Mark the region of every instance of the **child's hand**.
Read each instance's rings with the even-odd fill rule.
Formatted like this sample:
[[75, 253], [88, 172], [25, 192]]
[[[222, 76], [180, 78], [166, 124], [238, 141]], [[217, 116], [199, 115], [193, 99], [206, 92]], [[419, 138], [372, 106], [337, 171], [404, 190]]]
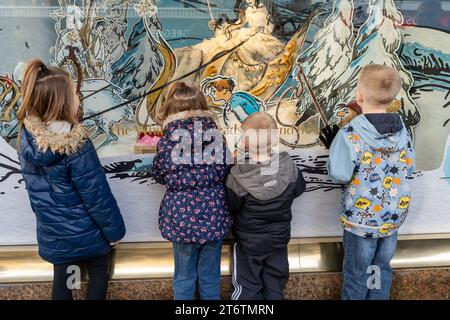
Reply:
[[319, 133], [319, 138], [327, 149], [329, 149], [332, 143], [340, 128], [335, 124], [331, 125], [329, 125], [322, 129], [320, 135]]

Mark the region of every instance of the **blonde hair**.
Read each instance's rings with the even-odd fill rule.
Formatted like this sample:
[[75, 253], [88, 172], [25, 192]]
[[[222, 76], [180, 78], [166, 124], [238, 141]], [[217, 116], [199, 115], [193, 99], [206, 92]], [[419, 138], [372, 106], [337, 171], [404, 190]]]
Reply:
[[21, 89], [23, 99], [18, 114], [19, 121], [23, 121], [28, 116], [35, 116], [41, 119], [45, 123], [59, 120], [68, 122], [76, 125], [79, 121], [73, 89], [74, 84], [72, 79], [68, 73], [60, 68], [56, 67], [47, 67], [40, 59], [32, 59], [26, 66], [24, 71]]
[[162, 103], [162, 107], [158, 110], [158, 114], [156, 116], [156, 122], [161, 125], [170, 115], [175, 114], [180, 112], [189, 111], [200, 110], [209, 111], [206, 99], [202, 92], [198, 88], [190, 86], [185, 83], [180, 81], [181, 82], [176, 82], [171, 85], [163, 97]]
[[272, 116], [265, 112], [256, 112], [247, 117], [242, 123], [241, 128], [243, 133], [245, 148], [247, 150], [251, 153], [259, 155], [264, 152], [271, 152], [273, 148], [278, 142], [278, 126], [276, 120]]
[[388, 105], [394, 101], [402, 86], [402, 80], [399, 72], [394, 68], [384, 65], [370, 64], [372, 65], [367, 65], [362, 69], [358, 83], [358, 87], [362, 88], [367, 99], [374, 103], [381, 105]]

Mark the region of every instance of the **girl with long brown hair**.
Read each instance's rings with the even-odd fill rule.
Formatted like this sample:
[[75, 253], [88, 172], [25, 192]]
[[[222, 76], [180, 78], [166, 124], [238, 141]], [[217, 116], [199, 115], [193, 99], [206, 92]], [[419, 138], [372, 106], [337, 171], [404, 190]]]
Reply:
[[30, 199], [31, 206], [36, 216], [37, 236], [40, 257], [54, 265], [53, 299], [72, 299], [72, 289], [77, 288], [77, 282], [71, 283], [68, 278], [79, 279], [79, 266], [86, 263], [89, 276], [87, 299], [105, 299], [110, 266], [110, 253], [112, 245], [123, 238], [125, 231], [125, 226], [119, 209], [108, 184], [94, 147], [78, 119], [79, 101], [74, 83], [68, 73], [58, 67], [47, 67], [40, 59], [30, 60], [25, 69], [21, 88], [23, 99], [18, 114], [18, 118], [22, 125], [19, 134], [18, 150], [22, 173]]

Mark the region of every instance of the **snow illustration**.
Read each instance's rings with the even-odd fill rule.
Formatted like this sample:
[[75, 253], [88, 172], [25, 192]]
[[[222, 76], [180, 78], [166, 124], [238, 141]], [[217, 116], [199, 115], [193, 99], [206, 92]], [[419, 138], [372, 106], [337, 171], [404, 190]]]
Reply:
[[[354, 9], [352, 0], [336, 0], [332, 12], [325, 21], [324, 27], [317, 32], [311, 45], [308, 50], [304, 52], [300, 59], [299, 64], [304, 67], [304, 71], [307, 75], [313, 89], [320, 104], [328, 110], [332, 108], [328, 102], [332, 89], [331, 82], [345, 71], [352, 60], [352, 46], [354, 41], [353, 22], [352, 23]], [[298, 123], [301, 123], [317, 111], [312, 107], [313, 102], [310, 95], [305, 92], [299, 100], [297, 114], [301, 116]], [[294, 73], [298, 74], [298, 68]]]
[[403, 65], [415, 78], [410, 92], [412, 97], [420, 110], [421, 118], [420, 124], [414, 130], [417, 167], [428, 170], [433, 170], [439, 167], [443, 160], [447, 139], [450, 133], [450, 47], [448, 43], [449, 33], [434, 29], [407, 26], [401, 29], [403, 42], [399, 55]]
[[127, 49], [123, 55], [112, 65], [111, 69], [112, 77], [111, 81], [118, 86], [122, 88], [124, 97], [129, 99], [144, 94], [150, 85], [156, 78], [162, 68], [164, 63], [155, 46], [156, 41], [151, 34], [147, 32], [144, 21], [141, 19], [133, 28], [127, 45]]
[[[318, 97], [322, 97], [321, 104], [326, 111], [329, 118], [333, 119], [335, 109], [341, 105], [345, 105], [355, 98], [355, 92], [360, 72], [365, 65], [372, 64], [381, 64], [391, 66], [400, 72], [403, 82], [402, 90], [397, 97], [399, 112], [410, 130], [420, 122], [420, 114], [416, 104], [409, 94], [413, 81], [413, 77], [403, 66], [398, 55], [398, 51], [402, 40], [399, 28], [403, 21], [402, 15], [396, 8], [393, 0], [370, 0], [369, 5], [369, 14], [365, 22], [359, 29], [356, 39], [352, 40], [353, 28], [352, 23], [343, 23], [350, 17], [347, 13], [347, 19], [344, 13], [354, 11], [349, 9], [349, 2], [337, 0], [335, 6], [332, 16], [338, 15], [337, 19], [330, 18], [331, 24], [330, 28], [336, 32], [338, 36], [327, 38], [317, 36], [314, 41], [311, 52], [312, 55], [321, 55], [328, 58], [321, 60], [313, 57], [306, 60], [304, 69], [312, 72], [311, 83]], [[313, 114], [311, 104], [305, 106], [301, 101], [296, 112], [301, 116], [297, 124], [298, 125], [310, 118]], [[330, 81], [324, 81], [321, 77], [314, 76], [324, 69], [324, 74], [330, 74], [330, 64], [341, 68], [348, 64], [339, 76], [339, 70], [332, 76]], [[349, 47], [353, 42], [351, 57]], [[323, 48], [319, 52], [315, 52], [315, 48]], [[341, 29], [333, 29], [338, 25]]]
[[393, 0], [372, 0], [369, 4], [369, 15], [366, 22], [362, 26], [355, 41], [353, 53], [352, 61], [347, 70], [332, 84], [338, 94], [338, 99], [336, 99], [336, 104], [342, 103], [346, 104], [354, 99], [356, 87], [360, 72], [363, 66], [370, 64], [381, 64], [390, 66], [396, 69], [400, 72], [403, 82], [403, 86], [397, 98], [400, 103], [399, 112], [408, 128], [412, 128], [418, 125], [420, 119], [420, 115], [417, 106], [409, 94], [413, 81], [412, 75], [403, 67], [397, 53], [401, 43], [401, 36], [398, 26], [402, 24], [403, 18], [401, 14], [396, 8]]

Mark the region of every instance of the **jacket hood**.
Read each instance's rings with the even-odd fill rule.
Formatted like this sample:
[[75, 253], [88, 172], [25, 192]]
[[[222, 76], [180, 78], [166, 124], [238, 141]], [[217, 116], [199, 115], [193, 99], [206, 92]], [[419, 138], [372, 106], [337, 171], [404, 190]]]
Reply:
[[38, 166], [44, 166], [49, 165], [59, 160], [65, 155], [69, 155], [77, 152], [87, 139], [87, 134], [84, 128], [81, 124], [75, 125], [69, 133], [56, 133], [48, 130], [45, 124], [38, 117], [29, 116], [24, 119], [23, 123], [24, 127], [21, 134], [20, 153], [26, 160]]
[[181, 120], [185, 120], [190, 118], [194, 118], [203, 117], [208, 118], [216, 122], [217, 117], [213, 111], [207, 110], [194, 110], [190, 111], [185, 111], [169, 115], [164, 121], [162, 125], [163, 129], [167, 129], [165, 128], [171, 123], [175, 121]]
[[407, 130], [400, 116], [396, 113], [388, 113], [384, 114], [370, 114], [357, 116], [348, 126], [353, 128], [354, 133], [357, 133], [361, 139], [367, 143], [370, 147], [388, 152], [395, 152], [403, 148], [407, 145], [409, 140]]
[[289, 184], [296, 181], [298, 176], [298, 170], [295, 164], [291, 159], [287, 151], [273, 156], [268, 162], [256, 164], [242, 164], [234, 166], [231, 170], [226, 183], [227, 187], [233, 190], [237, 195], [242, 196], [248, 193], [252, 195], [256, 199], [264, 201], [278, 197], [285, 191]]

